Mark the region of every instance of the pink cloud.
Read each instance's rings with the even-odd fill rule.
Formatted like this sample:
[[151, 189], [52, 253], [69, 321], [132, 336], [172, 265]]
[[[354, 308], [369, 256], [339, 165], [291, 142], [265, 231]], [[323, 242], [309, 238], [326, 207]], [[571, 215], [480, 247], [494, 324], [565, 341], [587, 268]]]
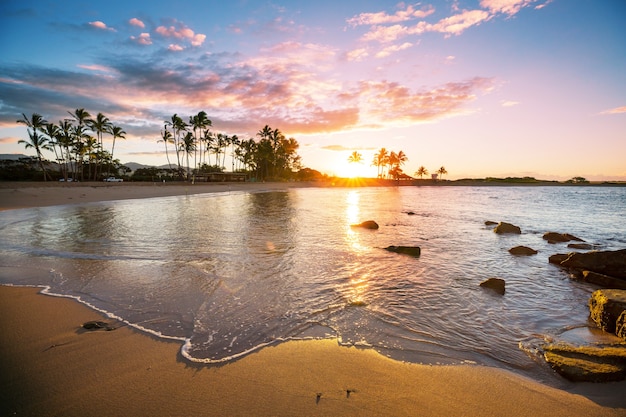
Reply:
[[476, 94], [480, 92], [487, 93], [493, 86], [493, 79], [477, 77], [464, 82], [448, 83], [427, 91], [412, 92], [408, 88], [397, 83], [384, 82], [365, 82], [360, 85], [360, 101], [365, 104], [362, 108], [363, 119], [382, 126], [389, 124], [410, 124], [439, 119], [469, 112], [466, 105], [476, 99]]
[[149, 33], [141, 33], [138, 37], [132, 36], [131, 35], [130, 39], [138, 44], [143, 45], [150, 45], [153, 43], [151, 37]]
[[115, 29], [108, 27], [104, 22], [100, 21], [95, 21], [87, 23], [92, 27], [101, 30], [115, 31]]
[[620, 106], [622, 107], [618, 107], [601, 112], [600, 114], [621, 114], [626, 113], [626, 106]]
[[177, 52], [184, 50], [185, 49], [181, 46], [176, 44], [171, 44], [168, 46], [168, 50], [170, 51]]
[[396, 52], [398, 52], [412, 47], [413, 45], [412, 43], [406, 42], [400, 45], [393, 45], [385, 48], [377, 53], [375, 57], [380, 58], [386, 57]]
[[100, 65], [78, 65], [79, 68], [88, 69], [86, 70], [101, 72], [113, 72], [113, 70], [109, 67], [104, 66]]
[[537, 0], [480, 0], [480, 6], [484, 8], [489, 10], [492, 14], [498, 13], [502, 13], [510, 15], [513, 15], [519, 12], [519, 10], [531, 4]]
[[416, 10], [413, 5], [408, 5], [406, 10], [398, 10], [394, 15], [389, 15], [385, 12], [369, 13], [362, 13], [354, 17], [347, 20], [347, 23], [352, 26], [367, 25], [377, 25], [402, 22], [420, 18], [424, 18], [435, 12], [434, 6], [427, 6], [420, 10]]
[[173, 38], [181, 40], [187, 40], [194, 46], [199, 46], [203, 44], [207, 36], [203, 34], [197, 34], [191, 29], [180, 22], [176, 22], [176, 26], [161, 26], [157, 27], [155, 31], [160, 35], [167, 38]]
[[136, 18], [133, 18], [129, 20], [129, 24], [143, 29], [144, 27], [145, 29], [145, 24], [140, 20]]
[[467, 29], [488, 20], [492, 17], [488, 12], [481, 10], [473, 10], [471, 11], [464, 11], [459, 14], [442, 19], [435, 24], [428, 27], [428, 30], [443, 33], [447, 35], [458, 35]]
[[392, 42], [400, 38], [408, 35], [412, 33], [408, 27], [400, 25], [394, 25], [392, 26], [376, 26], [362, 37], [362, 40], [367, 41], [377, 41], [381, 43]]

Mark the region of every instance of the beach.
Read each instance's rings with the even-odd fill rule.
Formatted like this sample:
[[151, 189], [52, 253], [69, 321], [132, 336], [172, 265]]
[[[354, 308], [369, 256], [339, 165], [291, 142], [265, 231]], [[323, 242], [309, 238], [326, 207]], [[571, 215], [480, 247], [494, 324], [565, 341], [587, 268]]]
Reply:
[[[238, 360], [219, 365], [198, 365], [185, 361], [179, 352], [181, 342], [159, 339], [126, 326], [70, 299], [39, 294], [40, 288], [0, 286], [0, 367], [2, 415], [126, 416], [133, 415], [171, 416], [180, 415], [274, 415], [449, 416], [468, 415], [491, 416], [626, 416], [625, 383], [597, 384], [564, 384], [568, 390], [557, 389], [501, 369], [470, 365], [454, 366], [409, 364], [392, 360], [372, 350], [339, 346], [336, 340], [291, 341], [264, 348]], [[307, 183], [131, 184], [78, 184], [0, 183], [0, 210], [31, 207], [229, 191], [264, 191], [316, 185]], [[105, 321], [116, 329], [112, 331], [82, 329], [81, 324], [94, 320]], [[0, 272], [7, 275], [29, 273], [9, 268], [0, 268]]]

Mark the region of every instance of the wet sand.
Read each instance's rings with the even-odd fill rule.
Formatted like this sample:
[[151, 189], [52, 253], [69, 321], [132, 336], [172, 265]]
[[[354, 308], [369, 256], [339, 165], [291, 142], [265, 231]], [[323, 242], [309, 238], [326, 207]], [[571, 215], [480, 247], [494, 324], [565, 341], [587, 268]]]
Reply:
[[[163, 416], [193, 415], [220, 416], [315, 416], [576, 416], [626, 416], [625, 383], [597, 384], [566, 384], [568, 391], [553, 388], [503, 370], [478, 366], [436, 366], [409, 364], [391, 360], [371, 350], [340, 347], [335, 340], [289, 342], [265, 348], [234, 362], [218, 366], [199, 366], [185, 361], [179, 353], [180, 342], [160, 340], [120, 324], [70, 299], [37, 294], [40, 289], [0, 286], [0, 415], [43, 416], [136, 416], [140, 415]], [[104, 186], [86, 185], [0, 187], [0, 207], [4, 209], [134, 198], [144, 198], [200, 192], [279, 189], [303, 183], [275, 184], [142, 185], [118, 184]], [[118, 328], [113, 331], [85, 331], [80, 325], [91, 320], [103, 320]], [[0, 273], [6, 276], [29, 272], [0, 267]]]

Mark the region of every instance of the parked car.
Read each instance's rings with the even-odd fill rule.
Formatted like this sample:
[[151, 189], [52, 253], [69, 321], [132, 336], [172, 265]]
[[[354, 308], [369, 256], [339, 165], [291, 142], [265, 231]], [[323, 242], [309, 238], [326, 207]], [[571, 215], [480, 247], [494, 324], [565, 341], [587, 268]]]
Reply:
[[105, 182], [123, 182], [123, 179], [118, 178], [114, 177], [109, 177], [104, 179]]
[[[73, 182], [74, 180], [71, 178], [69, 178], [68, 177], [67, 182]], [[63, 178], [59, 179], [60, 182], [64, 182], [66, 181], [65, 178]], [[77, 182], [79, 181], [77, 180], [75, 181]]]

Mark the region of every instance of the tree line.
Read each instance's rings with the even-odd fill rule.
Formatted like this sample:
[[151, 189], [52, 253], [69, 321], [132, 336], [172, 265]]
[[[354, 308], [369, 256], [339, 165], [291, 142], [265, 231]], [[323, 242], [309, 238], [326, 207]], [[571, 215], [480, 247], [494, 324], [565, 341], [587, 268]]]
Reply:
[[[389, 151], [385, 148], [381, 148], [378, 152], [374, 154], [371, 165], [377, 167], [377, 178], [398, 179], [408, 177], [403, 171], [401, 167], [409, 160], [407, 156], [401, 149], [399, 152]], [[348, 163], [363, 163], [363, 156], [357, 151], [353, 151], [348, 158]], [[424, 166], [420, 166], [414, 175], [423, 178], [424, 175], [428, 175], [428, 171]], [[448, 173], [445, 167], [441, 166], [436, 172], [441, 177]]]
[[[112, 169], [119, 166], [119, 162], [113, 158], [116, 139], [125, 139], [126, 132], [120, 127], [112, 123], [108, 117], [99, 112], [94, 119], [85, 109], [81, 108], [67, 113], [72, 117], [61, 120], [56, 124], [44, 119], [42, 115], [34, 113], [29, 117], [22, 113], [23, 118], [16, 122], [27, 126], [29, 139], [17, 141], [27, 149], [33, 148], [45, 181], [52, 178], [46, 167], [43, 150], [54, 152], [56, 161], [59, 165], [63, 179], [95, 180], [106, 174], [110, 173]], [[104, 134], [112, 136], [112, 143], [110, 151], [106, 150], [104, 146]]]
[[[259, 180], [274, 179], [287, 179], [292, 177], [293, 173], [301, 168], [301, 159], [297, 152], [299, 145], [296, 139], [287, 137], [278, 129], [273, 129], [267, 125], [257, 132], [258, 141], [253, 138], [241, 139], [236, 135], [231, 135], [224, 133], [211, 132], [212, 122], [204, 111], [200, 111], [197, 115], [189, 116], [188, 123], [175, 113], [169, 120], [165, 121], [159, 142], [164, 144], [167, 161], [171, 170], [173, 164], [170, 158], [170, 146], [176, 157], [176, 171], [180, 176], [191, 180], [194, 176], [214, 172], [223, 172], [226, 168], [226, 157], [230, 152], [232, 172], [244, 172], [249, 173]], [[213, 154], [213, 163], [210, 162]]]
[[[166, 120], [158, 142], [164, 143], [167, 162], [172, 177], [182, 180], [192, 180], [195, 176], [215, 172], [223, 172], [226, 168], [226, 156], [230, 153], [232, 172], [246, 172], [258, 180], [291, 178], [296, 170], [301, 169], [301, 159], [297, 152], [299, 145], [296, 139], [287, 137], [278, 129], [273, 129], [266, 124], [257, 134], [258, 140], [251, 138], [244, 140], [235, 135], [211, 132], [212, 122], [203, 110], [189, 118], [187, 123], [177, 113]], [[108, 117], [101, 113], [92, 118], [89, 112], [81, 108], [68, 113], [70, 117], [55, 123], [48, 122], [41, 114], [34, 113], [29, 117], [25, 114], [16, 122], [27, 126], [28, 139], [19, 141], [26, 149], [33, 148], [45, 181], [52, 179], [42, 151], [54, 152], [63, 180], [98, 180], [110, 175], [117, 175], [124, 168], [114, 156], [116, 139], [125, 139], [126, 131], [112, 123]], [[112, 139], [110, 150], [105, 148], [104, 139], [108, 134]], [[170, 149], [175, 155], [175, 169], [170, 158]]]

